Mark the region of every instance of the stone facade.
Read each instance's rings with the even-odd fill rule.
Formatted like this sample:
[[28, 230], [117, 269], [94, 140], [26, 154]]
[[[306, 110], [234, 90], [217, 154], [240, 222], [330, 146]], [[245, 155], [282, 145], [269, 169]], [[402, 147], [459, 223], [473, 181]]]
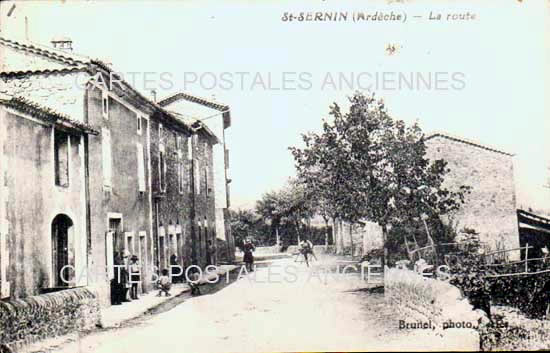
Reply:
[[230, 110], [228, 106], [213, 101], [183, 93], [178, 93], [159, 101], [161, 106], [176, 114], [181, 118], [193, 122], [194, 119], [199, 120], [212, 135], [218, 140], [213, 146], [211, 154], [214, 166], [211, 170], [213, 181], [212, 188], [215, 207], [215, 229], [210, 229], [216, 236], [216, 244], [224, 248], [217, 251], [218, 259], [222, 261], [233, 261], [235, 249], [234, 242], [229, 225], [229, 216], [230, 198], [229, 151], [225, 137], [227, 129], [231, 126]]
[[[85, 283], [71, 270], [65, 271], [67, 283], [60, 283], [55, 270], [62, 262], [75, 268], [77, 274], [86, 268], [87, 249], [86, 236], [87, 224], [85, 194], [84, 134], [65, 130], [59, 125], [53, 125], [35, 118], [27, 113], [0, 104], [0, 159], [2, 215], [1, 226], [2, 250], [0, 257], [2, 297], [22, 297], [41, 293], [44, 289], [59, 286], [73, 286]], [[58, 227], [60, 219], [65, 219], [62, 232]], [[61, 240], [65, 249], [56, 249]], [[63, 240], [57, 238], [62, 236]]]
[[[100, 62], [51, 49], [46, 50], [27, 44], [18, 43], [0, 38], [1, 59], [9, 58], [10, 65], [3, 65], [0, 74], [0, 100], [22, 97], [45, 109], [42, 115], [66, 115], [70, 120], [61, 119], [62, 132], [72, 126], [61, 147], [68, 157], [62, 168], [63, 175], [68, 172], [69, 180], [62, 180], [62, 186], [55, 186], [58, 176], [54, 167], [58, 157], [54, 153], [59, 135], [56, 123], [47, 119], [44, 125], [0, 107], [0, 148], [0, 280], [1, 297], [12, 300], [59, 289], [55, 274], [56, 245], [63, 250], [63, 261], [77, 267], [77, 272], [69, 286], [86, 286], [96, 292], [101, 305], [109, 305], [115, 253], [127, 253], [138, 256], [142, 269], [141, 291], [146, 292], [154, 286], [151, 280], [153, 273], [167, 267], [172, 254], [178, 255], [180, 265], [196, 264], [202, 266], [217, 259], [207, 257], [207, 240], [216, 246], [215, 168], [214, 147], [220, 140], [204, 125], [194, 119], [183, 119], [143, 96], [126, 82], [110, 83], [111, 69]], [[58, 244], [53, 241], [52, 234], [61, 226], [68, 240]], [[31, 67], [12, 66], [17, 62], [28, 63]], [[91, 135], [83, 126], [94, 128]]]
[[190, 127], [180, 122], [168, 120], [157, 113], [151, 123], [151, 168], [153, 195], [153, 216], [156, 262], [159, 269], [169, 267], [171, 255], [177, 255], [178, 265], [186, 267], [192, 264], [204, 266], [208, 262], [206, 250], [207, 240], [211, 240], [215, 227], [215, 215], [214, 196], [212, 192], [213, 174], [212, 148], [216, 141], [213, 137], [203, 131], [194, 132]]
[[[440, 133], [436, 133], [426, 138], [427, 157], [432, 160], [443, 159], [448, 163], [447, 167], [450, 171], [445, 180], [445, 186], [451, 190], [455, 190], [462, 185], [470, 186], [472, 189], [460, 211], [453, 215], [450, 220], [459, 230], [465, 227], [473, 229], [480, 234], [480, 240], [487, 243], [494, 250], [519, 248], [519, 239], [513, 166], [513, 155], [474, 142]], [[517, 259], [520, 252], [513, 252], [510, 259]]]
[[100, 131], [100, 135], [89, 139], [88, 146], [90, 225], [91, 229], [89, 269], [94, 272], [87, 284], [96, 286], [101, 295], [102, 303], [107, 305], [110, 291], [109, 281], [115, 277], [111, 270], [115, 254], [127, 252], [138, 257], [143, 271], [141, 290], [145, 292], [154, 287], [150, 281], [153, 270], [154, 259], [153, 252], [151, 195], [149, 147], [149, 118], [153, 111], [144, 105], [140, 105], [127, 99], [117, 90], [106, 90], [102, 87], [92, 85], [85, 91], [86, 103], [86, 120]]

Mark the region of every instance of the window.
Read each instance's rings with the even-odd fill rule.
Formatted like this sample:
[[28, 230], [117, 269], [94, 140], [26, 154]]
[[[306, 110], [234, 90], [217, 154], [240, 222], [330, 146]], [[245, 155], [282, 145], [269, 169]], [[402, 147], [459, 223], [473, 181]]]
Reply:
[[66, 187], [69, 185], [69, 150], [70, 148], [69, 135], [61, 131], [55, 130], [54, 135], [54, 152], [55, 174], [55, 184], [59, 186]]
[[109, 129], [102, 128], [102, 155], [103, 177], [103, 185], [107, 187], [112, 187], [112, 166], [111, 137]]
[[187, 138], [186, 142], [187, 144], [187, 156], [188, 160], [192, 159], [192, 149], [191, 138]]
[[198, 160], [194, 160], [193, 163], [193, 178], [194, 188], [195, 194], [200, 194], [200, 161]]
[[140, 135], [142, 134], [142, 117], [139, 115], [136, 116], [137, 124], [137, 134]]
[[145, 192], [145, 179], [144, 158], [144, 152], [142, 144], [138, 143], [136, 143], [137, 155], [137, 165], [138, 171], [137, 169], [138, 175], [138, 191], [141, 192]]
[[161, 141], [162, 143], [163, 139], [163, 125], [159, 123], [159, 130], [158, 128], [159, 136], [159, 141]]
[[108, 95], [107, 91], [102, 91], [102, 114], [105, 119], [108, 119], [109, 103]]
[[166, 190], [166, 171], [165, 156], [164, 149], [162, 149], [159, 154], [159, 171], [160, 191], [163, 192]]
[[181, 147], [181, 136], [177, 135], [175, 136], [176, 148], [177, 149], [179, 150]]

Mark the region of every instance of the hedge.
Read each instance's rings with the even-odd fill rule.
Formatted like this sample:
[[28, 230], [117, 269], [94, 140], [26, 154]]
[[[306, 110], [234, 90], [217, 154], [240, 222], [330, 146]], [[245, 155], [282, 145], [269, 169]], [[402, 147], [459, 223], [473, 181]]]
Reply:
[[85, 330], [93, 328], [99, 323], [100, 317], [99, 301], [95, 293], [86, 288], [74, 288], [52, 293], [6, 301], [0, 301], [0, 346], [6, 345], [14, 349], [42, 339], [63, 335], [79, 330]]

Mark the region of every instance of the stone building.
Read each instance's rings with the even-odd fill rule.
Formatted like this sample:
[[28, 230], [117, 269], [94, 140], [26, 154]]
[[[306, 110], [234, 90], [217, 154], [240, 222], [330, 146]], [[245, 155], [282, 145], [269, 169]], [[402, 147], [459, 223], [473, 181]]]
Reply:
[[213, 173], [212, 146], [218, 142], [215, 136], [199, 122], [176, 114], [159, 111], [151, 122], [152, 133], [151, 138], [151, 149], [152, 173], [154, 238], [157, 257], [156, 264], [159, 269], [166, 268], [171, 264], [170, 259], [173, 255], [177, 256], [177, 264], [184, 267], [191, 265], [205, 266], [208, 262], [207, 251], [207, 242], [215, 240], [215, 210], [213, 190]]
[[1, 297], [21, 297], [43, 293], [52, 288], [72, 287], [86, 284], [85, 278], [78, 277], [86, 269], [88, 248], [86, 236], [89, 225], [86, 205], [86, 155], [85, 142], [89, 134], [93, 138], [98, 132], [86, 124], [19, 98], [0, 100], [0, 289]]
[[[426, 157], [431, 160], [443, 159], [448, 163], [447, 167], [450, 171], [446, 177], [444, 186], [452, 190], [456, 190], [462, 185], [473, 187], [472, 191], [466, 198], [466, 202], [457, 213], [446, 219], [446, 223], [451, 222], [458, 232], [466, 227], [472, 229], [480, 234], [480, 240], [486, 243], [494, 250], [515, 249], [519, 247], [518, 219], [516, 212], [516, 203], [513, 164], [513, 155], [485, 145], [462, 138], [453, 136], [446, 133], [439, 132], [428, 135], [425, 140], [427, 148]], [[336, 220], [334, 227], [336, 248], [338, 253], [349, 252], [352, 244], [355, 254], [366, 251], [382, 241], [382, 233], [380, 227], [368, 222], [363, 225], [356, 225], [350, 228], [349, 224]], [[510, 259], [517, 259], [520, 252], [510, 252]]]
[[217, 143], [212, 148], [213, 167], [210, 171], [213, 179], [213, 196], [215, 204], [215, 229], [211, 229], [217, 237], [217, 253], [219, 261], [234, 261], [235, 244], [231, 233], [229, 220], [230, 196], [230, 188], [229, 149], [226, 142], [226, 131], [231, 125], [231, 116], [229, 106], [210, 100], [186, 93], [180, 92], [159, 101], [159, 105], [168, 110], [182, 119], [187, 119], [191, 125], [198, 121], [217, 139]]
[[[172, 255], [177, 255], [179, 265], [197, 264], [204, 267], [209, 261], [206, 251], [208, 240], [215, 242], [219, 229], [216, 207], [227, 209], [229, 202], [216, 204], [217, 159], [213, 148], [222, 140], [209, 127], [191, 116], [192, 107], [178, 108], [171, 112], [144, 96], [115, 73], [109, 64], [73, 53], [70, 39], [52, 42], [55, 48], [24, 41], [14, 41], [0, 37], [0, 96], [2, 100], [3, 140], [4, 153], [0, 155], [1, 184], [0, 197], [0, 247], [0, 278], [2, 297], [17, 298], [60, 289], [55, 273], [63, 263], [78, 267], [68, 286], [86, 286], [99, 293], [102, 305], [108, 305], [114, 270], [115, 254], [130, 253], [139, 257], [142, 270], [141, 290], [145, 292], [154, 287], [150, 280], [154, 272], [168, 267]], [[227, 185], [225, 163], [222, 159], [221, 168], [224, 172], [222, 187]], [[60, 160], [64, 162], [61, 172], [52, 176]], [[229, 120], [228, 110], [222, 114], [224, 127]], [[225, 187], [223, 197], [218, 200], [228, 201], [228, 192]], [[205, 101], [200, 100], [192, 104], [203, 106]], [[21, 193], [20, 185], [25, 185], [25, 193]], [[20, 141], [27, 141], [24, 149]]]
[[[106, 305], [109, 297], [110, 281], [113, 277], [113, 263], [115, 254], [127, 251], [140, 257], [143, 274], [142, 291], [148, 290], [151, 286], [149, 280], [153, 263], [149, 146], [149, 117], [158, 107], [114, 74], [110, 67], [100, 62], [66, 51], [26, 42], [18, 42], [0, 38], [2, 53], [2, 84], [0, 91], [3, 97], [21, 97], [65, 115], [77, 122], [90, 125], [100, 133], [96, 136], [84, 136], [82, 143], [84, 165], [83, 174], [85, 179], [83, 193], [86, 204], [86, 229], [78, 235], [87, 243], [86, 273], [79, 274], [79, 284], [97, 288]], [[19, 139], [19, 134], [6, 137], [10, 141]], [[27, 276], [16, 270], [11, 276]], [[28, 193], [36, 193], [35, 188], [29, 188]], [[13, 259], [13, 263], [20, 263], [22, 259]], [[57, 199], [53, 194], [49, 198]]]
[[[487, 243], [494, 250], [519, 248], [519, 239], [513, 164], [513, 155], [495, 148], [445, 133], [437, 132], [427, 136], [425, 140], [427, 148], [427, 157], [432, 160], [441, 159], [445, 160], [450, 171], [445, 180], [445, 186], [451, 189], [455, 189], [462, 185], [472, 186], [472, 192], [466, 198], [466, 202], [451, 220], [458, 230], [466, 227], [474, 230], [480, 234], [480, 240]], [[512, 252], [510, 259], [517, 259], [520, 252]]]

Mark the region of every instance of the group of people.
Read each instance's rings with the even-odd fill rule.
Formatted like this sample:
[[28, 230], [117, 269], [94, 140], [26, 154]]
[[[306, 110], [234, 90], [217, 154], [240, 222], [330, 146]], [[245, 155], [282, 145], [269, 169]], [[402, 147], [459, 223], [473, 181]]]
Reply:
[[[138, 290], [141, 279], [141, 267], [139, 263], [139, 259], [137, 255], [132, 255], [127, 251], [114, 253], [114, 276], [111, 282], [111, 304], [117, 305], [139, 299]], [[170, 291], [173, 283], [183, 282], [184, 278], [183, 273], [179, 267], [178, 255], [174, 254], [170, 256], [170, 269], [162, 269], [156, 283], [159, 292], [156, 296], [170, 296]], [[201, 294], [199, 286], [200, 274], [197, 268], [192, 267], [188, 274], [189, 278], [188, 284], [191, 288], [191, 295], [197, 295]], [[208, 255], [207, 262], [210, 265], [215, 264], [215, 249], [209, 240], [207, 250]]]
[[121, 253], [115, 253], [114, 262], [114, 277], [111, 282], [111, 301], [113, 305], [119, 305], [124, 302], [128, 302], [139, 299], [138, 292], [138, 286], [141, 281], [141, 270], [138, 257], [135, 255], [130, 256], [128, 250]]

